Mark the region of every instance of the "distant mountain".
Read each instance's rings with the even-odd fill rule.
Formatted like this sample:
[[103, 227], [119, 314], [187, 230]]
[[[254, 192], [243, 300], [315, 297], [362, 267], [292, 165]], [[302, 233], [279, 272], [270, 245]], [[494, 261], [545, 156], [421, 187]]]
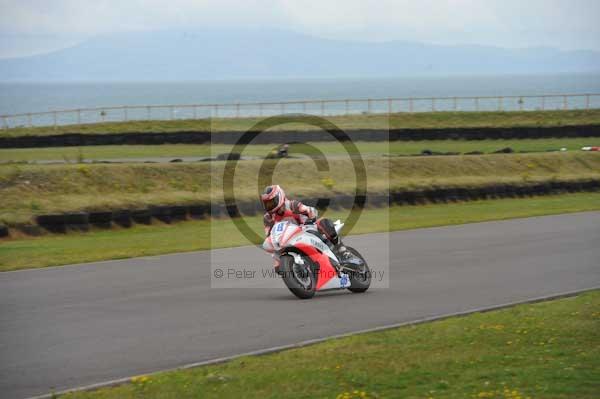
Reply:
[[192, 32], [165, 31], [106, 35], [89, 40], [73, 47], [42, 55], [0, 60], [0, 81], [69, 81], [73, 80], [170, 81], [240, 78], [343, 77], [392, 77], [423, 75], [506, 74], [579, 73], [600, 71], [600, 52], [588, 51], [562, 51], [550, 48], [509, 49], [485, 46], [445, 46], [397, 41], [374, 43], [322, 39], [285, 31], [263, 30], [201, 30]]

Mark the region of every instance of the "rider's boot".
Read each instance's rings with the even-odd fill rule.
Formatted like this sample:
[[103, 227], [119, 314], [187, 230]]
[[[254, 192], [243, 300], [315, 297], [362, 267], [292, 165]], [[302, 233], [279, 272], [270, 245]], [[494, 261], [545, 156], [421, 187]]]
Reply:
[[330, 248], [338, 257], [342, 263], [353, 257], [353, 255], [342, 242], [340, 237], [336, 235], [335, 237], [335, 241], [331, 240], [327, 240], [327, 243]]
[[334, 224], [328, 219], [324, 218], [317, 220], [317, 226], [319, 231], [325, 236], [327, 244], [330, 248], [336, 255], [340, 259], [341, 263], [349, 259], [353, 256], [351, 252], [344, 246], [337, 232], [336, 232]]
[[345, 247], [341, 241], [340, 239], [339, 242], [335, 247], [335, 253], [339, 254], [340, 260], [343, 262], [348, 260], [352, 258], [353, 254]]

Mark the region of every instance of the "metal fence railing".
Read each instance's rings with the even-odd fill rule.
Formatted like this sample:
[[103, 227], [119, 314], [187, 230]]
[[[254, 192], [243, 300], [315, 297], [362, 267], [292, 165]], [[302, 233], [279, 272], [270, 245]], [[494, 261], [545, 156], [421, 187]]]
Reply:
[[299, 113], [326, 116], [381, 113], [455, 111], [510, 111], [596, 109], [600, 108], [600, 94], [594, 93], [578, 94], [527, 95], [517, 96], [428, 97], [382, 98], [319, 100], [302, 100], [294, 101], [215, 104], [164, 105], [128, 106], [117, 106], [63, 110], [0, 116], [0, 129], [20, 127], [74, 125], [107, 122], [118, 122], [129, 121], [221, 118], [262, 117], [293, 113]]

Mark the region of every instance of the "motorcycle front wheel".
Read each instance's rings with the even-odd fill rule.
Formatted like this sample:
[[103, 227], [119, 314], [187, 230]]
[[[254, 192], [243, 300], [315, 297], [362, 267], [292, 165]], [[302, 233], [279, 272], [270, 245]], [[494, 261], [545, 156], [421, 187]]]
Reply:
[[284, 282], [290, 291], [300, 299], [308, 299], [313, 297], [316, 291], [316, 280], [315, 275], [311, 269], [309, 264], [306, 260], [304, 264], [295, 263], [294, 257], [290, 255], [283, 255], [280, 259], [281, 263], [280, 268]]

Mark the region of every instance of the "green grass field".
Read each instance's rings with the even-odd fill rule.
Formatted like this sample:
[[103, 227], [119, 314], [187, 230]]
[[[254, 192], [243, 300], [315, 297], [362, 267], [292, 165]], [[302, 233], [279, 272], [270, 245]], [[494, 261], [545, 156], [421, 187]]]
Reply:
[[[148, 158], [208, 157], [231, 151], [232, 145], [191, 145], [181, 144], [167, 145], [128, 145], [73, 147], [26, 148], [20, 149], [0, 149], [0, 162], [24, 162], [40, 160], [53, 160], [71, 163], [77, 163], [82, 160], [86, 161], [111, 159]], [[434, 152], [454, 152], [465, 153], [475, 151], [489, 153], [508, 147], [517, 152], [541, 152], [561, 149], [578, 150], [585, 146], [600, 145], [600, 138], [554, 138], [548, 139], [475, 140], [440, 140], [389, 142], [354, 142], [362, 155], [388, 154], [393, 155], [411, 155], [418, 154], [427, 149]], [[311, 146], [315, 147], [328, 156], [346, 154], [344, 147], [340, 143], [319, 142], [321, 143], [292, 144], [289, 149], [291, 157], [309, 153], [315, 153]], [[242, 155], [247, 156], [263, 157], [278, 147], [275, 145], [249, 145]]]
[[[128, 229], [98, 230], [87, 233], [72, 233], [65, 235], [51, 235], [39, 237], [20, 237], [3, 240], [0, 244], [0, 271], [5, 271], [48, 266], [163, 254], [244, 245], [250, 244], [236, 228], [230, 219], [204, 220], [168, 225], [157, 222], [150, 226], [136, 226]], [[600, 210], [600, 193], [581, 193], [523, 199], [510, 199], [467, 202], [463, 203], [397, 207], [365, 210], [351, 234], [391, 231], [503, 219], [596, 210]], [[259, 234], [262, 230], [262, 216], [244, 218]], [[347, 211], [327, 213], [328, 217], [345, 219]]]
[[[12, 224], [29, 222], [36, 215], [44, 213], [139, 208], [151, 205], [188, 204], [212, 200], [222, 204], [224, 162], [180, 164], [8, 165], [0, 166], [0, 196], [2, 200], [0, 223]], [[374, 156], [365, 158], [368, 192], [385, 192], [390, 189], [421, 189], [435, 187], [471, 187], [494, 183], [526, 184], [541, 181], [600, 178], [600, 153], [501, 154], [474, 156], [400, 157], [383, 158]], [[267, 184], [264, 177], [272, 170], [274, 181], [286, 188], [292, 197], [320, 195], [330, 197], [340, 193], [352, 193], [356, 187], [349, 159], [335, 158], [329, 161], [329, 172], [319, 172], [311, 160], [287, 159], [279, 162], [268, 160], [260, 173], [263, 161], [245, 161], [238, 166], [234, 182], [238, 199], [256, 200], [259, 189]]]
[[130, 384], [61, 396], [66, 399], [191, 398], [331, 398], [343, 399], [392, 398], [466, 398], [521, 399], [534, 398], [557, 399], [597, 399], [600, 385], [600, 291], [594, 291], [573, 297], [532, 304], [525, 304], [506, 309], [400, 328], [337, 339], [306, 347], [263, 356], [244, 357], [222, 364], [134, 377]]
[[[552, 111], [494, 112], [441, 112], [378, 114], [367, 114], [343, 116], [326, 116], [327, 119], [342, 129], [362, 129], [437, 128], [468, 127], [498, 127], [587, 125], [600, 123], [600, 110], [575, 110], [565, 111]], [[30, 135], [48, 135], [73, 133], [92, 134], [109, 134], [133, 132], [219, 131], [246, 131], [264, 118], [221, 118], [193, 120], [153, 121], [134, 121], [51, 127], [23, 127], [0, 130], [0, 136], [11, 137]], [[290, 123], [281, 126], [281, 130], [309, 130], [318, 128], [304, 123]], [[280, 118], [282, 122], [289, 120], [285, 116]]]

